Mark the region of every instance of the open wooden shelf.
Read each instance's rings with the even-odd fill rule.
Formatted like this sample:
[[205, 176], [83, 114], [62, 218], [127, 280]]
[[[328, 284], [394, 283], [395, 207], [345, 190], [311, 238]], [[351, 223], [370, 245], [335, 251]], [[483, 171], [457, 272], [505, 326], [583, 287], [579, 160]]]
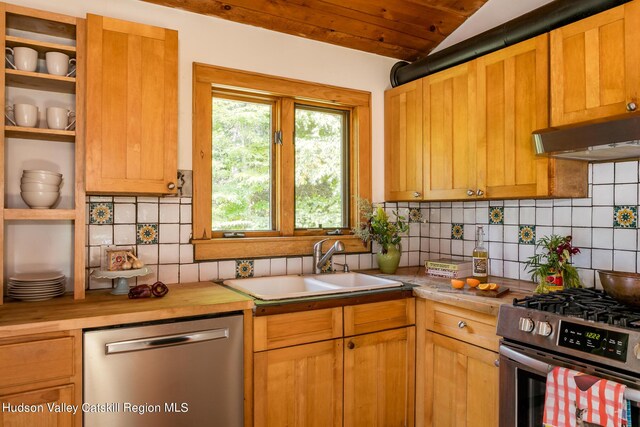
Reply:
[[5, 41], [7, 47], [29, 47], [37, 51], [43, 57], [46, 52], [54, 51], [64, 53], [72, 57], [76, 57], [76, 47], [74, 46], [60, 44], [47, 42], [7, 35]]
[[5, 71], [6, 86], [18, 87], [32, 89], [58, 92], [74, 94], [76, 90], [76, 79], [73, 77], [60, 76], [42, 73], [17, 70], [7, 68]]
[[18, 209], [4, 208], [4, 219], [7, 220], [75, 220], [76, 216], [76, 212], [75, 209]]
[[10, 138], [15, 138], [30, 139], [50, 141], [61, 142], [75, 142], [76, 131], [48, 129], [13, 126], [6, 125], [5, 128], [5, 137]]

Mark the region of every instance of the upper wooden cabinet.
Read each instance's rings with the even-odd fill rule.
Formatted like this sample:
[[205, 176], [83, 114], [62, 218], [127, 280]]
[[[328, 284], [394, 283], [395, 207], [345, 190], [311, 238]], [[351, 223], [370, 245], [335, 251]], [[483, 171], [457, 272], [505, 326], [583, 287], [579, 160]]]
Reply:
[[385, 200], [419, 200], [423, 198], [422, 189], [423, 172], [422, 167], [423, 162], [422, 131], [422, 79], [385, 91]]
[[86, 191], [93, 193], [124, 194], [170, 194], [176, 192], [177, 157], [177, 74], [178, 40], [176, 31], [88, 14], [87, 23], [87, 94], [86, 157]]
[[423, 78], [423, 183], [425, 199], [461, 199], [475, 196], [477, 170], [484, 165], [478, 165], [475, 123], [476, 107], [476, 62], [469, 62]]
[[640, 81], [640, 2], [633, 1], [623, 5], [571, 24], [551, 32], [551, 125], [557, 126], [597, 119], [624, 113], [630, 103], [638, 104]]

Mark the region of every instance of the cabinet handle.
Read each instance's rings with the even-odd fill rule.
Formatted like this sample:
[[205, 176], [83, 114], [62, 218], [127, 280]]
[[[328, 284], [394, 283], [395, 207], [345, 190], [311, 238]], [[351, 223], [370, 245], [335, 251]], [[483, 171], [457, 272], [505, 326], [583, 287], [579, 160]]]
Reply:
[[421, 195], [421, 193], [416, 191], [416, 192], [413, 193], [413, 197], [415, 198], [419, 198]]
[[479, 189], [478, 189], [476, 193], [477, 196], [483, 196], [484, 194], [483, 190]]
[[347, 344], [348, 349], [354, 349], [355, 347], [355, 343], [351, 341]]
[[471, 189], [468, 189], [467, 191], [467, 195], [471, 197], [472, 196], [476, 193]]
[[167, 188], [170, 190], [172, 190], [176, 188], [176, 187], [175, 183], [171, 182], [170, 181], [167, 185]]
[[461, 329], [465, 328], [467, 326], [466, 322], [463, 321], [459, 321], [458, 323], [458, 327]]
[[634, 102], [629, 102], [626, 107], [627, 111], [631, 112], [636, 111], [637, 107], [636, 103]]

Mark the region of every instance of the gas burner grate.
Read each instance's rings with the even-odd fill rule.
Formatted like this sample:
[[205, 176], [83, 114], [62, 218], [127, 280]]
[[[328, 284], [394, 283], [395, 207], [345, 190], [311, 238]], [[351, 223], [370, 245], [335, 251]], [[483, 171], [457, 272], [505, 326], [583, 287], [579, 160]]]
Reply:
[[634, 329], [640, 329], [640, 311], [621, 304], [600, 290], [579, 288], [581, 289], [569, 289], [552, 293], [535, 295], [513, 300], [513, 305], [530, 309], [544, 311], [576, 318]]

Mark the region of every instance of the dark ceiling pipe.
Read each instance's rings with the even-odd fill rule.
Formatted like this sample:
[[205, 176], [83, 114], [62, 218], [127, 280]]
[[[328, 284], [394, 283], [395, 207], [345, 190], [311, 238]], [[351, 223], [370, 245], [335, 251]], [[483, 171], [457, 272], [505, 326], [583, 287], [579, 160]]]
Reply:
[[391, 70], [391, 83], [393, 87], [410, 82], [434, 73], [468, 61], [481, 56], [539, 35], [568, 24], [625, 3], [631, 0], [556, 0], [528, 13], [459, 43], [437, 52], [412, 63], [401, 61], [395, 64]]

